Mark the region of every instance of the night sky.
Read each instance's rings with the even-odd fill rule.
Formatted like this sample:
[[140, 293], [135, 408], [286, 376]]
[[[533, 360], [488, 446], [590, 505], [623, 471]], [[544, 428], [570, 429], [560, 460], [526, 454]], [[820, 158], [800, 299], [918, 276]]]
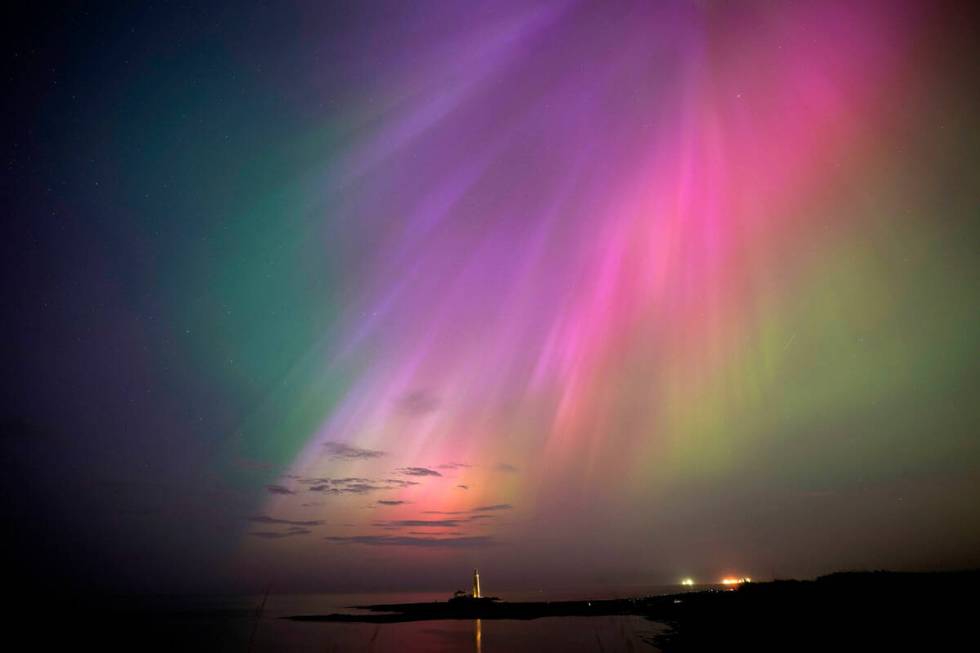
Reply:
[[948, 569], [980, 566], [980, 51], [972, 3], [882, 1], [368, 2], [78, 4], [4, 10], [4, 126], [0, 260], [2, 279], [0, 434], [5, 567], [23, 587], [155, 591], [456, 589], [478, 565], [486, 588], [713, 581], [725, 575], [808, 577], [841, 569]]

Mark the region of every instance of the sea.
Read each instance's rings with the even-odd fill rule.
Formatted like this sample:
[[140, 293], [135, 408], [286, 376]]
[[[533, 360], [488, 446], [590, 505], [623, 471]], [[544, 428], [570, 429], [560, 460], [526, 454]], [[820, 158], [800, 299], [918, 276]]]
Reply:
[[[634, 651], [657, 652], [656, 638], [669, 631], [668, 625], [637, 616], [551, 617], [527, 620], [434, 620], [383, 624], [291, 621], [283, 617], [308, 614], [359, 613], [355, 606], [379, 604], [446, 601], [446, 593], [404, 593], [338, 594], [270, 594], [266, 596], [169, 596], [130, 598], [107, 613], [107, 633], [114, 623], [125, 624], [127, 632], [138, 632], [138, 638], [160, 649], [245, 652], [310, 651], [324, 653], [348, 651], [477, 653], [563, 651]], [[505, 601], [554, 601], [622, 598], [663, 595], [692, 589], [673, 586], [617, 588], [584, 588], [545, 592], [493, 592]]]

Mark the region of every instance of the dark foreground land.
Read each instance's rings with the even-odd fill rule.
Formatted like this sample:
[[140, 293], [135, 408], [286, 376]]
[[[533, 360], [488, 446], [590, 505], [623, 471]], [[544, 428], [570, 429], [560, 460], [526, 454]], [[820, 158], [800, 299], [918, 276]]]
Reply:
[[733, 590], [713, 590], [672, 595], [616, 600], [516, 603], [486, 601], [453, 603], [447, 602], [356, 606], [370, 614], [298, 615], [287, 618], [302, 621], [389, 623], [441, 619], [532, 619], [546, 617], [635, 615], [671, 625], [671, 631], [651, 643], [666, 651], [762, 650], [811, 651], [901, 651], [972, 650], [979, 645], [974, 625], [980, 617], [980, 571], [940, 573], [859, 572], [830, 574], [813, 581], [780, 581], [745, 584]]
[[[89, 649], [104, 651], [200, 651], [233, 653], [302, 650], [332, 651], [475, 650], [471, 631], [480, 632], [477, 620], [530, 620], [557, 616], [543, 624], [483, 621], [483, 653], [515, 650], [563, 650], [561, 644], [540, 634], [568, 629], [585, 637], [576, 650], [639, 650], [632, 642], [645, 641], [667, 653], [693, 651], [870, 652], [979, 650], [976, 625], [980, 611], [980, 572], [921, 574], [874, 572], [834, 574], [811, 581], [783, 581], [747, 584], [730, 591], [700, 591], [674, 595], [609, 601], [465, 604], [433, 603], [365, 606], [364, 614], [302, 615], [289, 618], [259, 616], [256, 602], [195, 602], [184, 596], [162, 602], [125, 596], [115, 600], [85, 593], [73, 596], [51, 592], [41, 595], [9, 594], [21, 599], [5, 612], [9, 640], [38, 651]], [[632, 637], [596, 637], [603, 627], [617, 631], [629, 622]], [[539, 633], [526, 642], [498, 638], [504, 633]], [[429, 624], [428, 620], [473, 620], [468, 624]], [[644, 628], [642, 618], [669, 626]], [[465, 632], [461, 640], [444, 639]], [[594, 621], [596, 629], [582, 625]], [[631, 616], [620, 621], [615, 615]]]

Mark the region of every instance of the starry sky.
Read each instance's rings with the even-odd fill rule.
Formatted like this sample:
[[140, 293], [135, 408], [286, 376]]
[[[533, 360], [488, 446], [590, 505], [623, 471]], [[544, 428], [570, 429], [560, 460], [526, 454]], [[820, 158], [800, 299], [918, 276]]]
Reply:
[[126, 3], [23, 6], [5, 18], [3, 221], [0, 225], [3, 497], [4, 553], [25, 585], [144, 591], [456, 589], [477, 565], [495, 587], [672, 583], [687, 576], [710, 582], [724, 575], [800, 577], [855, 568], [946, 569], [980, 566], [980, 59], [969, 2], [725, 0], [478, 2], [368, 0], [360, 3]]

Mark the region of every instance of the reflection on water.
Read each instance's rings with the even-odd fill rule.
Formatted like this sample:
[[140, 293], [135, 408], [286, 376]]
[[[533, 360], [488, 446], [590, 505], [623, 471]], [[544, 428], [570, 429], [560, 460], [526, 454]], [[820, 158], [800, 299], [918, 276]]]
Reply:
[[366, 623], [300, 622], [284, 619], [288, 615], [355, 611], [350, 606], [377, 603], [444, 600], [444, 595], [400, 595], [402, 596], [270, 595], [260, 618], [256, 619], [256, 610], [262, 597], [199, 598], [185, 597], [127, 607], [123, 616], [111, 607], [101, 622], [90, 624], [97, 630], [104, 628], [106, 637], [117, 631], [120, 623], [125, 623], [143, 639], [156, 644], [156, 650], [202, 650], [264, 653], [274, 651], [314, 651], [321, 653], [349, 651], [462, 653], [529, 652], [557, 650], [573, 653], [580, 651], [657, 651], [652, 645], [653, 638], [667, 629], [664, 625], [634, 616], [552, 617], [529, 620], [439, 620], [384, 624]]
[[377, 651], [467, 653], [492, 653], [499, 652], [526, 653], [552, 650], [573, 653], [589, 651], [657, 651], [650, 643], [655, 635], [664, 631], [664, 626], [635, 616], [561, 617], [530, 620], [453, 620], [410, 622], [378, 625], [373, 624], [273, 621], [264, 621], [252, 651]]

